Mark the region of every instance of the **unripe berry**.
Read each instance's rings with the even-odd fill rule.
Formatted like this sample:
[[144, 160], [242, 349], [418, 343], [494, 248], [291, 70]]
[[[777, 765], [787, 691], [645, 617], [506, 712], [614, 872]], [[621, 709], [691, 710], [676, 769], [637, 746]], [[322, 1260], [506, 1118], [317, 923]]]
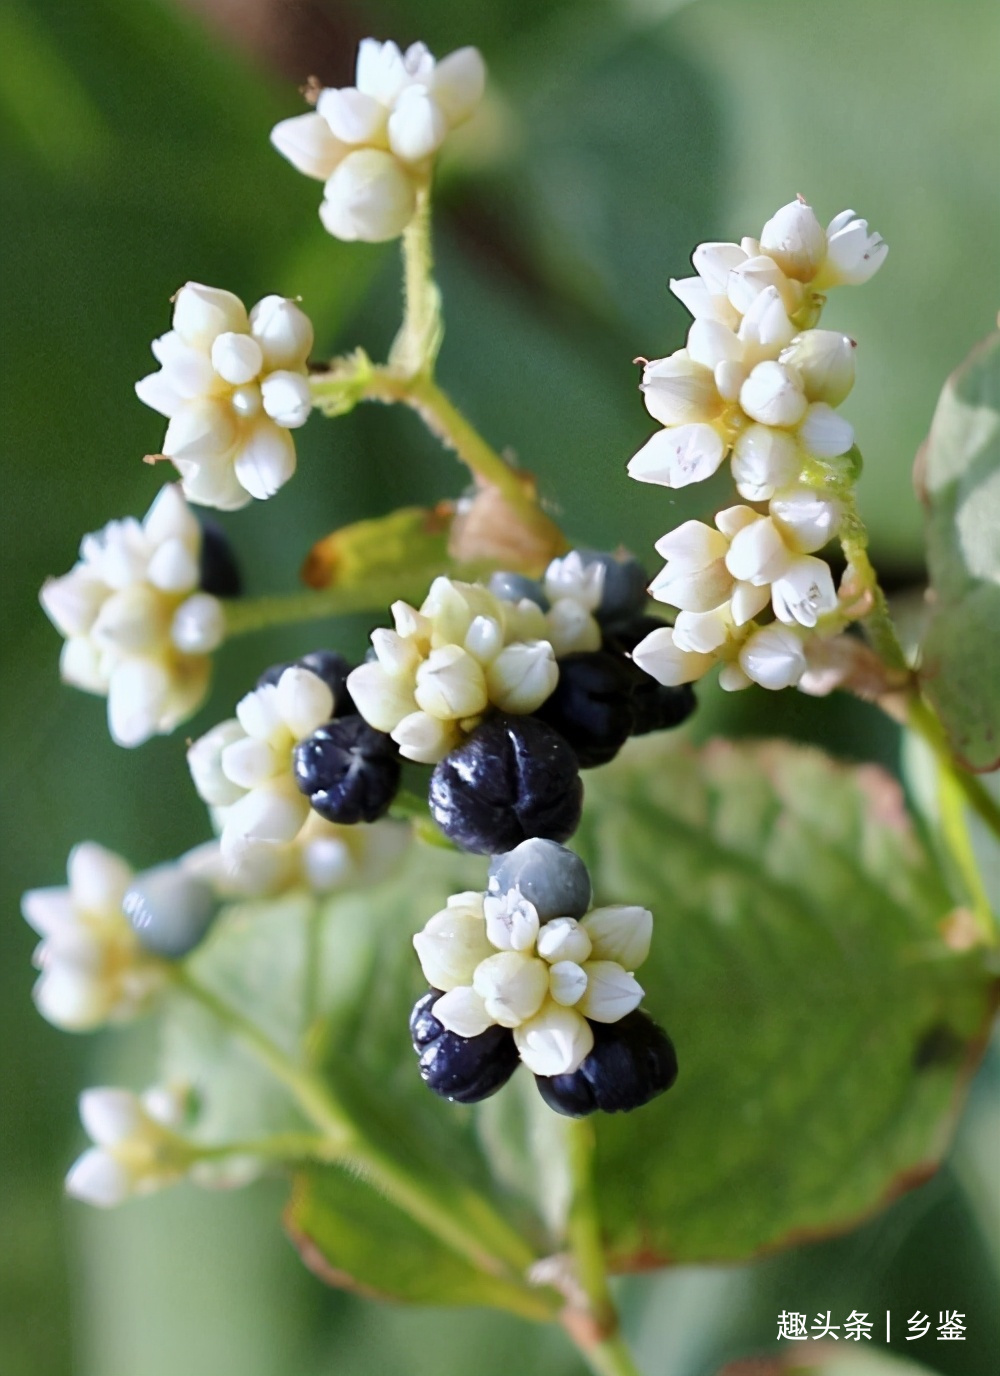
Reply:
[[211, 887], [204, 880], [183, 872], [176, 864], [166, 864], [136, 875], [124, 896], [121, 908], [140, 941], [147, 950], [170, 959], [181, 959], [200, 943], [217, 915], [220, 905]]
[[533, 717], [497, 716], [487, 720], [436, 766], [430, 781], [429, 803], [432, 816], [445, 835], [462, 849], [482, 854], [507, 852], [529, 837], [544, 837], [561, 842], [569, 838], [579, 823], [583, 793], [576, 760], [570, 747], [555, 731]]
[[293, 772], [297, 786], [308, 798], [313, 809], [328, 821], [345, 825], [375, 821], [387, 812], [399, 787], [401, 765], [395, 745], [389, 737], [371, 727], [358, 715], [330, 721], [297, 745], [293, 753]]
[[495, 855], [489, 864], [488, 894], [502, 896], [515, 889], [535, 908], [540, 922], [544, 923], [556, 917], [581, 918], [590, 908], [592, 891], [590, 877], [584, 862], [578, 855], [552, 840], [531, 837], [506, 854]]
[[636, 1010], [614, 1023], [592, 1023], [595, 1045], [578, 1070], [570, 1074], [551, 1077], [536, 1076], [536, 1084], [545, 1102], [556, 1111], [569, 1117], [584, 1117], [598, 1110], [605, 1112], [626, 1112], [642, 1106], [671, 1087], [677, 1076], [676, 1052], [669, 1037], [642, 1010]]
[[440, 991], [432, 989], [417, 1002], [410, 1017], [411, 1040], [419, 1059], [420, 1076], [433, 1092], [454, 1102], [473, 1103], [489, 1097], [508, 1081], [519, 1063], [519, 1056], [511, 1031], [498, 1025], [491, 1026], [477, 1036], [466, 1039], [446, 1030], [433, 1015], [432, 1006], [441, 996]]

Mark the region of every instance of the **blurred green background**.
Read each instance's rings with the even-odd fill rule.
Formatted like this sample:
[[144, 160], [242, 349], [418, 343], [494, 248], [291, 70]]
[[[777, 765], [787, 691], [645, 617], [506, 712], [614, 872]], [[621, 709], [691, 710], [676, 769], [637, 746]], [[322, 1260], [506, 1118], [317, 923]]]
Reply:
[[[536, 472], [570, 532], [597, 546], [624, 542], [644, 556], [665, 528], [713, 506], [711, 487], [671, 494], [627, 483], [623, 465], [651, 428], [635, 392], [634, 355], [658, 356], [682, 344], [684, 312], [665, 290], [697, 241], [757, 232], [769, 213], [801, 191], [825, 218], [851, 204], [891, 243], [888, 265], [867, 288], [835, 295], [826, 318], [859, 340], [858, 383], [847, 407], [867, 459], [861, 492], [879, 564], [894, 590], [920, 587], [921, 519], [908, 474], [943, 379], [995, 319], [1000, 209], [996, 189], [998, 8], [988, 0], [698, 0], [440, 0], [286, 4], [282, 0], [8, 1], [0, 17], [4, 273], [4, 921], [0, 1030], [4, 1063], [0, 1285], [3, 1376], [218, 1376], [574, 1372], [578, 1363], [559, 1338], [489, 1314], [378, 1308], [324, 1289], [303, 1270], [276, 1225], [280, 1185], [220, 1196], [183, 1188], [105, 1217], [62, 1201], [61, 1176], [81, 1143], [74, 1094], [87, 1083], [143, 1079], [143, 1037], [72, 1039], [41, 1022], [30, 1005], [32, 935], [16, 914], [23, 888], [61, 882], [67, 850], [86, 833], [144, 866], [204, 839], [206, 826], [176, 738], [124, 753], [107, 739], [103, 704], [58, 685], [58, 639], [36, 603], [40, 582], [72, 565], [80, 536], [115, 516], [144, 512], [164, 475], [139, 462], [162, 438], [162, 422], [133, 398], [132, 382], [151, 368], [148, 341], [167, 327], [170, 294], [189, 277], [233, 289], [250, 303], [271, 290], [302, 297], [317, 326], [317, 356], [361, 342], [377, 354], [396, 326], [398, 275], [394, 247], [343, 246], [324, 235], [316, 215], [320, 186], [296, 175], [267, 145], [271, 124], [302, 109], [295, 88], [309, 73], [346, 85], [359, 37], [423, 38], [439, 54], [470, 41], [485, 51], [494, 85], [485, 116], [442, 167], [436, 240], [448, 322], [440, 378], [491, 439]], [[779, 1309], [894, 1311], [898, 1330], [914, 1308], [965, 1310], [970, 1334], [964, 1345], [924, 1341], [915, 1355], [944, 1374], [982, 1376], [1000, 1351], [997, 1060], [982, 1069], [949, 1163], [936, 1179], [853, 1234], [734, 1270], [685, 1270], [623, 1284], [625, 1323], [643, 1369], [661, 1376], [707, 1376], [725, 1359], [773, 1346]], [[372, 407], [332, 424], [314, 418], [299, 436], [300, 474], [276, 499], [225, 520], [254, 591], [292, 589], [306, 547], [342, 522], [462, 490], [462, 474], [408, 416]], [[896, 764], [898, 740], [884, 719], [858, 703], [705, 692], [698, 731], [800, 735], [848, 757]], [[192, 732], [221, 717], [263, 664], [330, 637], [316, 626], [238, 642], [221, 652], [214, 695]], [[366, 627], [351, 623], [335, 634], [357, 649]]]

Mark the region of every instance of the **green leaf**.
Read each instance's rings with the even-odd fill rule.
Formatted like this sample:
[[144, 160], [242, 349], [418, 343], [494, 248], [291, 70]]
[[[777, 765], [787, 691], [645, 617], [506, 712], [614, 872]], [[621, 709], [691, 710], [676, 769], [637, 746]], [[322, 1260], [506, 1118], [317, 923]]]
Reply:
[[887, 1353], [867, 1351], [839, 1351], [829, 1342], [816, 1349], [799, 1347], [798, 1343], [791, 1343], [788, 1350], [769, 1358], [757, 1358], [729, 1363], [718, 1372], [718, 1376], [935, 1376], [931, 1369], [921, 1364]]
[[683, 1261], [734, 1260], [849, 1228], [937, 1168], [954, 1120], [956, 1090], [977, 1054], [990, 1002], [990, 980], [977, 957], [949, 952], [938, 928], [952, 905], [940, 878], [916, 840], [895, 782], [876, 767], [839, 767], [819, 752], [777, 743], [738, 746], [715, 742], [699, 755], [646, 744], [592, 779], [579, 841], [594, 873], [598, 901], [645, 902], [657, 917], [652, 956], [641, 972], [649, 1008], [675, 1038], [681, 1067], [677, 1087], [638, 1114], [600, 1122], [598, 1161], [603, 1220], [612, 1262], [620, 1270]]
[[922, 649], [921, 675], [927, 695], [937, 709], [956, 755], [971, 769], [984, 772], [1000, 767], [1000, 550], [1000, 332], [978, 346], [944, 386], [918, 466], [918, 476], [928, 513], [928, 559], [933, 595], [933, 614]]
[[309, 553], [302, 572], [303, 581], [312, 588], [359, 586], [374, 578], [397, 576], [410, 579], [425, 569], [429, 580], [449, 565], [448, 544], [453, 512], [449, 505], [441, 504], [436, 508], [402, 507], [382, 517], [358, 521], [334, 531], [316, 543]]

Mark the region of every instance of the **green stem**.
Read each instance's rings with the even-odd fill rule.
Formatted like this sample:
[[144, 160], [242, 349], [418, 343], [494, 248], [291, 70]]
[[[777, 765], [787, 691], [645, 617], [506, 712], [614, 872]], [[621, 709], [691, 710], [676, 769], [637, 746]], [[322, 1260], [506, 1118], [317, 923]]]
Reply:
[[390, 577], [374, 577], [362, 583], [335, 586], [321, 591], [247, 599], [236, 599], [225, 602], [226, 638], [252, 633], [266, 628], [358, 612], [383, 611], [395, 600], [420, 601], [436, 574], [451, 571], [451, 566], [442, 566], [439, 570], [427, 569], [412, 575], [397, 573]]
[[389, 362], [393, 370], [408, 376], [432, 373], [442, 334], [440, 294], [433, 278], [430, 187], [427, 183], [418, 190], [417, 209], [402, 237], [402, 250], [404, 274], [404, 312], [403, 323], [390, 352]]
[[845, 557], [851, 565], [861, 586], [872, 598], [872, 606], [862, 619], [862, 625], [874, 650], [890, 668], [904, 671], [910, 668], [892, 622], [887, 601], [868, 553], [868, 533], [860, 514], [853, 488], [849, 488], [839, 495], [843, 513], [839, 538]]
[[567, 1233], [575, 1268], [575, 1279], [586, 1302], [584, 1312], [571, 1308], [563, 1317], [564, 1326], [596, 1376], [640, 1376], [619, 1330], [619, 1320], [608, 1282], [593, 1171], [596, 1136], [593, 1122], [586, 1118], [567, 1122], [567, 1152], [572, 1188]]
[[940, 767], [948, 772], [967, 805], [981, 820], [999, 841], [1000, 839], [1000, 806], [975, 775], [957, 765], [952, 756], [945, 733], [936, 715], [924, 699], [914, 696], [911, 700], [908, 717], [908, 725], [929, 744], [937, 759]]
[[312, 1133], [296, 1132], [274, 1134], [261, 1138], [209, 1146], [195, 1145], [194, 1156], [196, 1160], [213, 1161], [236, 1156], [250, 1156], [263, 1160], [285, 1164], [312, 1161], [326, 1161], [332, 1159], [330, 1143], [326, 1137]]

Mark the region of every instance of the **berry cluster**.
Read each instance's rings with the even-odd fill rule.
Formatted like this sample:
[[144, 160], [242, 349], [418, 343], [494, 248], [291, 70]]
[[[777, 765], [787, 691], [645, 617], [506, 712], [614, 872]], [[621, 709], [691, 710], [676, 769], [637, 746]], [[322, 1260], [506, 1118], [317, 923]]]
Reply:
[[423, 973], [431, 987], [413, 1009], [409, 1026], [422, 1077], [432, 1091], [455, 1102], [472, 1103], [487, 1097], [507, 1083], [520, 1061], [534, 1074], [539, 1090], [550, 1107], [569, 1116], [633, 1110], [668, 1089], [677, 1075], [676, 1057], [670, 1039], [638, 1007], [644, 992], [630, 971], [647, 957], [652, 933], [652, 914], [641, 907], [620, 906], [591, 909], [591, 879], [581, 858], [552, 840], [530, 839], [491, 860], [487, 893], [455, 894], [413, 939]]

